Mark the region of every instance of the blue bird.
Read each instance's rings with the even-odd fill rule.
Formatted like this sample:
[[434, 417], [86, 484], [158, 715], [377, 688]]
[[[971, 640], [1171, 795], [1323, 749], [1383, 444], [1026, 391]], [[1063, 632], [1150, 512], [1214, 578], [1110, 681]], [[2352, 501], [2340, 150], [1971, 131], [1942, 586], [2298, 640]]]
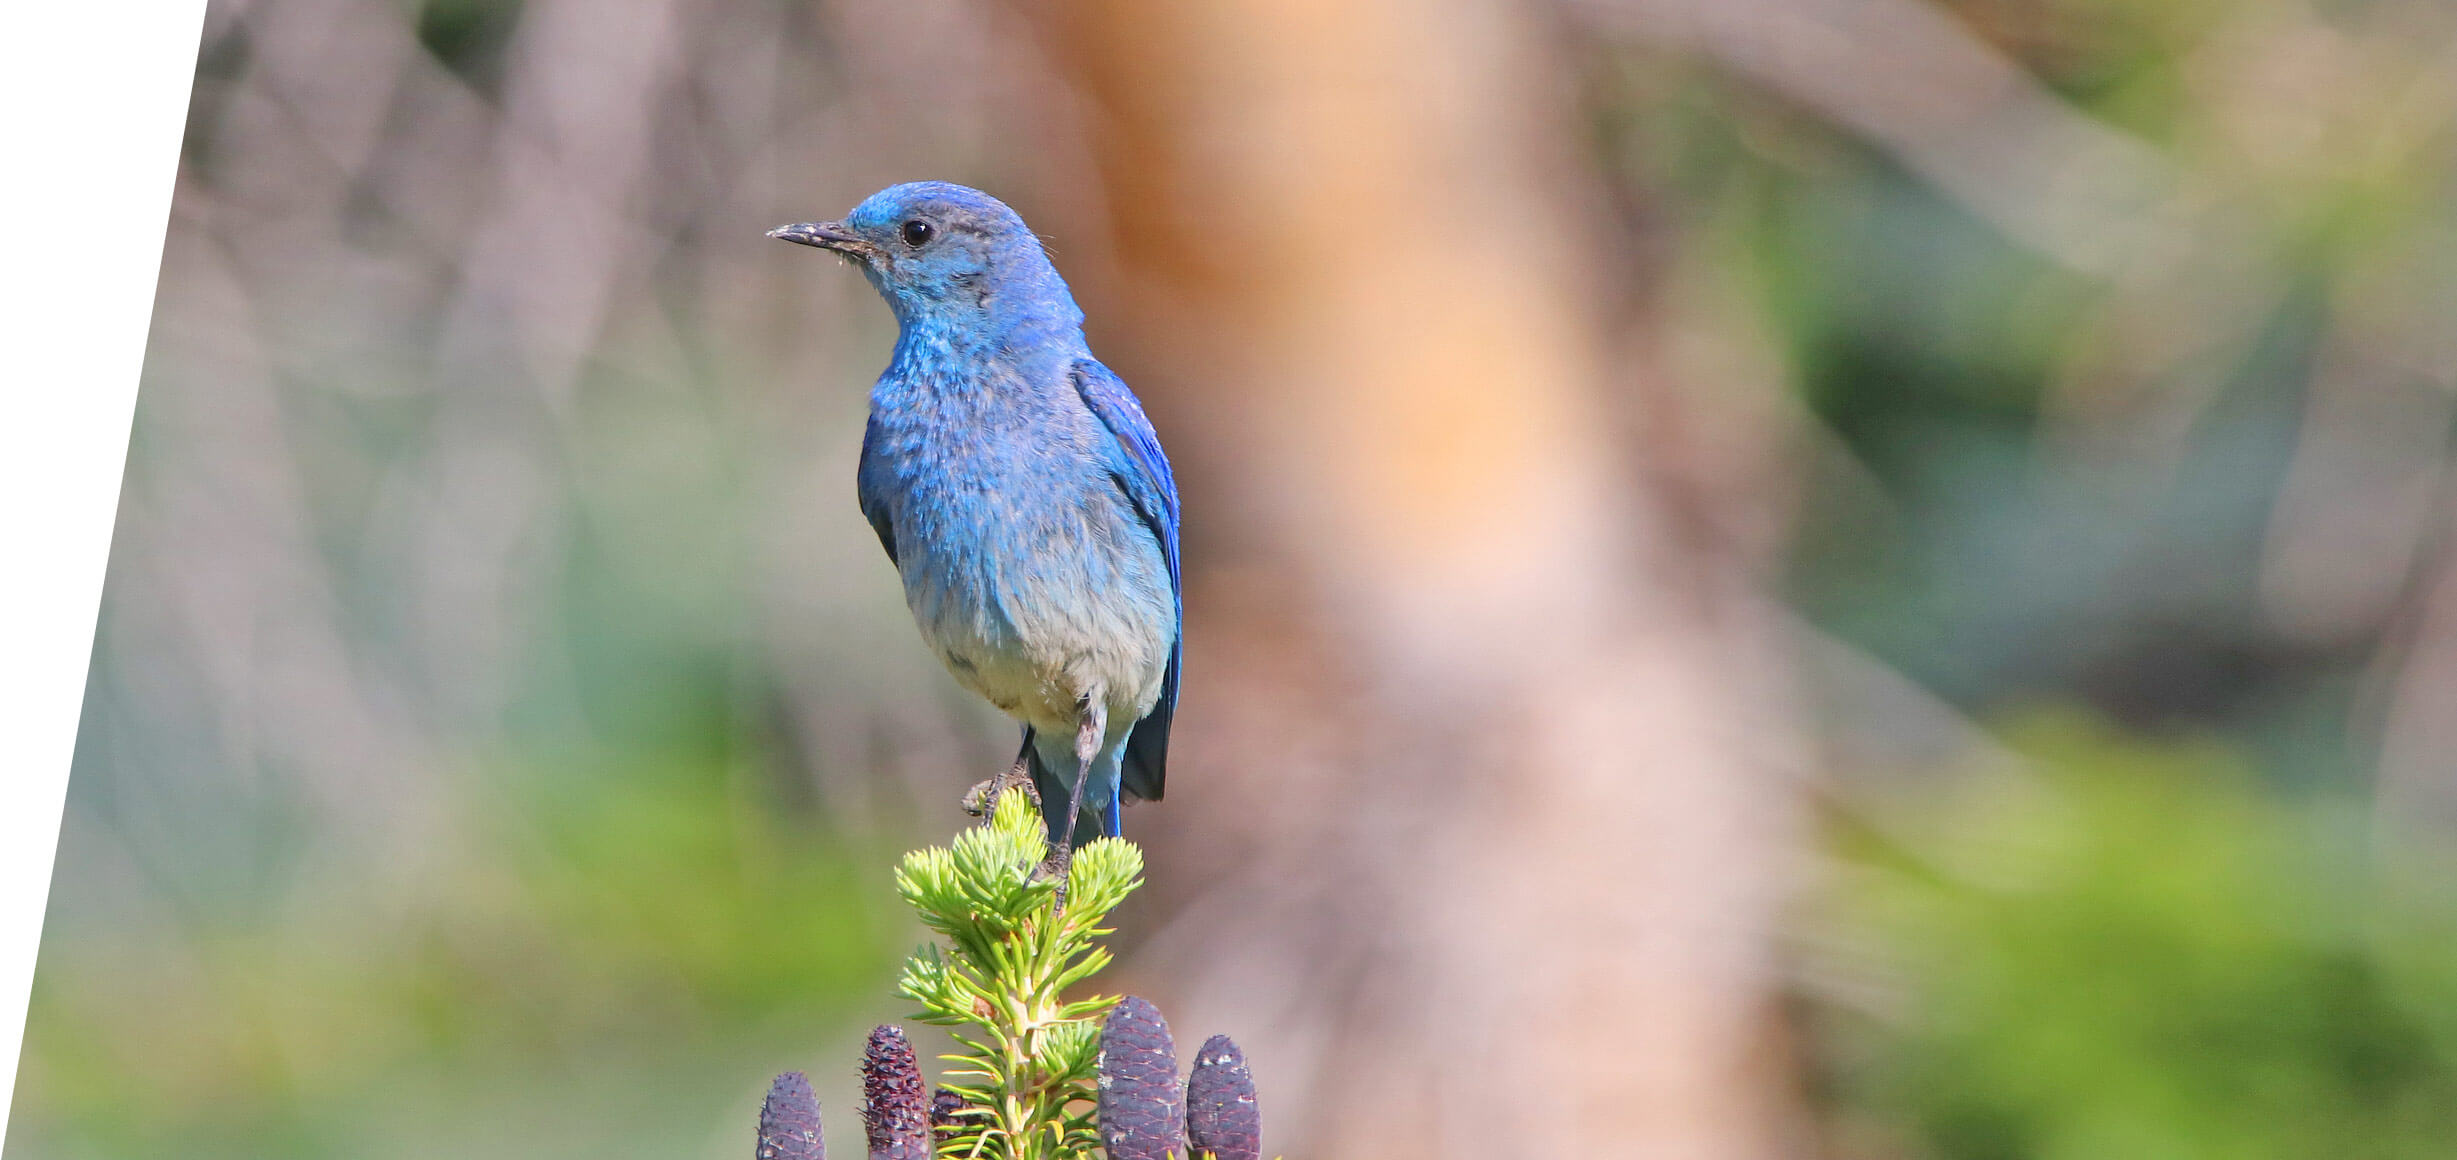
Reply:
[[1082, 332], [1083, 315], [1037, 237], [1011, 208], [983, 192], [950, 183], [922, 182], [892, 186], [866, 199], [842, 221], [783, 225], [768, 236], [834, 251], [857, 265], [891, 308], [900, 327], [891, 360], [874, 387], [856, 483], [860, 507], [895, 566], [923, 637], [962, 684], [1023, 724], [1018, 766], [1030, 771], [1053, 849], [1071, 851], [1079, 823], [1116, 837], [1121, 800], [1159, 800], [1182, 655], [1178, 496], [1169, 463], [1137, 399], [1122, 380], [1092, 356]]

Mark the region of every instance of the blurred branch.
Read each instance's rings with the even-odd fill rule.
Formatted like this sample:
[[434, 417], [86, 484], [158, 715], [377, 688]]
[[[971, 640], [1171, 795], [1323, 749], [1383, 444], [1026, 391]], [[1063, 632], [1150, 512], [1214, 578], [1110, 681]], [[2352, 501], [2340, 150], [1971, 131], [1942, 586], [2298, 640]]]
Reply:
[[1574, 12], [1601, 29], [1629, 34], [1666, 48], [1701, 54], [1863, 136], [2012, 237], [2070, 269], [2105, 277], [2158, 266], [2177, 258], [2186, 230], [2178, 174], [2153, 147], [2077, 111], [1942, 10], [1921, 0], [1564, 0]]
[[2453, 506], [2444, 492], [2438, 511], [2444, 544], [2427, 572], [2403, 637], [2387, 649], [2381, 673], [2389, 679], [2381, 734], [2374, 808], [2379, 829], [2392, 840], [2445, 849], [2457, 834], [2457, 713], [2451, 710], [2457, 703], [2457, 547], [2457, 529], [2446, 514]]

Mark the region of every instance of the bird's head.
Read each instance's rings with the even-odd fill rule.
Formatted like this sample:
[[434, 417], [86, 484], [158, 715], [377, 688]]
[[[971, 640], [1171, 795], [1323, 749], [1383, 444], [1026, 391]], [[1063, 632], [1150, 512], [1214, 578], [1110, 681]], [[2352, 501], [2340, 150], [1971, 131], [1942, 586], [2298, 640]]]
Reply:
[[1001, 325], [1039, 318], [1079, 326], [1082, 317], [1037, 237], [1014, 211], [992, 196], [967, 187], [943, 182], [918, 182], [891, 186], [867, 198], [841, 221], [798, 223], [771, 230], [767, 236], [834, 251], [858, 265], [904, 323], [927, 321], [958, 326]]

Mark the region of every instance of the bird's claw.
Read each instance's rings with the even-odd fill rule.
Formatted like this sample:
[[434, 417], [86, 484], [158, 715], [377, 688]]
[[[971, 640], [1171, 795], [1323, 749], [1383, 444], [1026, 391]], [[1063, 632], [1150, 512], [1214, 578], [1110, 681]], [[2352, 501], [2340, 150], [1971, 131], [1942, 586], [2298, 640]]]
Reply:
[[1010, 788], [1022, 790], [1037, 812], [1040, 802], [1038, 791], [1027, 771], [1024, 762], [1019, 761], [998, 775], [975, 784], [962, 796], [961, 805], [966, 814], [981, 819], [986, 823], [992, 816], [998, 796]]
[[1036, 866], [1032, 874], [1033, 881], [1055, 881], [1056, 889], [1052, 904], [1053, 912], [1062, 916], [1067, 910], [1073, 848], [1051, 844], [1044, 860]]

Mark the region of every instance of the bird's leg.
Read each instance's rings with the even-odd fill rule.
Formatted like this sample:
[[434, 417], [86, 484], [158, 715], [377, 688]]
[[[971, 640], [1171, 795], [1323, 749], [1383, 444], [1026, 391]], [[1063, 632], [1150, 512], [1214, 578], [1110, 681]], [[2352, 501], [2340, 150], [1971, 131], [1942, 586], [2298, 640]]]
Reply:
[[1069, 796], [1069, 813], [1066, 827], [1067, 845], [1070, 852], [1074, 845], [1073, 837], [1087, 780], [1105, 739], [1106, 705], [1097, 688], [1087, 699], [1082, 712], [1075, 746], [1078, 768]]
[[1062, 839], [1052, 854], [1051, 867], [1059, 881], [1058, 906], [1063, 910], [1067, 877], [1075, 844], [1075, 836], [1085, 786], [1094, 762], [1099, 756], [1106, 730], [1106, 705], [1101, 690], [1095, 688], [1085, 697], [1081, 710], [1075, 748], [1077, 771], [1068, 796], [1067, 811], [1061, 833]]

